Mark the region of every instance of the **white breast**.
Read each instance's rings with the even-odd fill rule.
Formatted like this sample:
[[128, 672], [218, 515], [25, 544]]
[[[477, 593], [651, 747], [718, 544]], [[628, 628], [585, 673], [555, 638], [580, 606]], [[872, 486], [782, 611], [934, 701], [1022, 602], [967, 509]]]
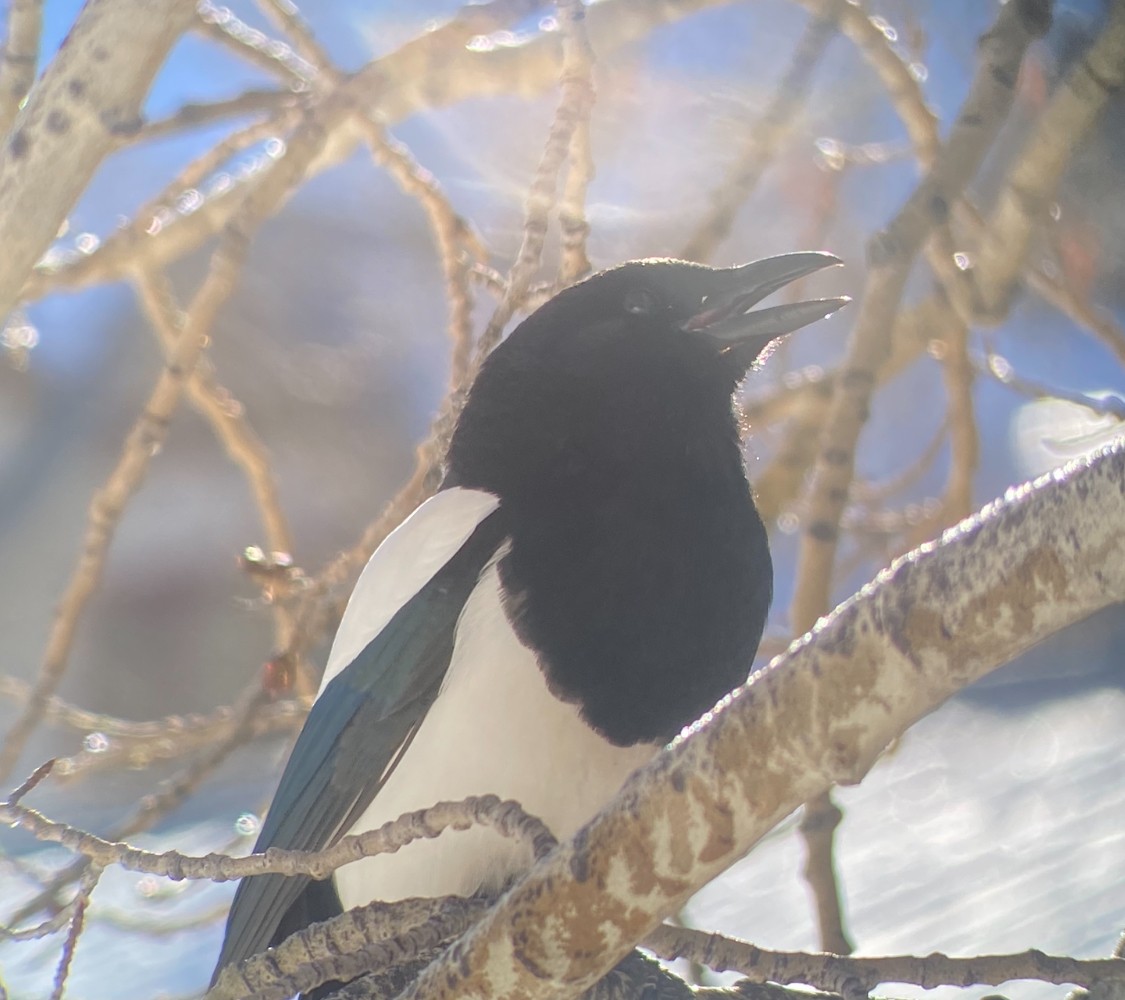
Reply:
[[[499, 575], [494, 561], [484, 571], [459, 620], [451, 665], [443, 688], [402, 759], [377, 796], [350, 832], [361, 832], [438, 801], [490, 793], [519, 801], [527, 811], [543, 819], [559, 839], [569, 837], [609, 799], [633, 770], [651, 758], [658, 748], [648, 744], [625, 748], [611, 746], [584, 723], [575, 707], [557, 700], [547, 689], [538, 661], [513, 633], [502, 608]], [[483, 886], [493, 889], [528, 864], [525, 850], [485, 828], [475, 828], [413, 843], [396, 854], [364, 859], [338, 871], [334, 881], [346, 909], [376, 899], [395, 900], [412, 896], [469, 895]]]

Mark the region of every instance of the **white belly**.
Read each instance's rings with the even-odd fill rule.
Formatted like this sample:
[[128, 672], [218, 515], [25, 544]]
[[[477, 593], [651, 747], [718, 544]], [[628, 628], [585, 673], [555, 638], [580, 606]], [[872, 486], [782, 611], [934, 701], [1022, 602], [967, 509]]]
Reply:
[[[658, 747], [648, 744], [624, 748], [609, 745], [583, 722], [574, 706], [558, 701], [548, 690], [535, 657], [513, 634], [500, 603], [500, 586], [496, 565], [488, 566], [460, 617], [454, 651], [446, 682], [397, 768], [350, 832], [361, 832], [436, 802], [490, 793], [520, 802], [524, 809], [542, 819], [559, 839], [568, 838], [619, 789], [627, 775], [654, 755]], [[530, 863], [525, 849], [483, 827], [461, 832], [447, 831], [436, 839], [417, 841], [394, 854], [365, 859], [337, 871], [335, 884], [345, 909], [377, 899], [394, 900], [415, 896], [470, 895], [482, 887], [494, 889]]]

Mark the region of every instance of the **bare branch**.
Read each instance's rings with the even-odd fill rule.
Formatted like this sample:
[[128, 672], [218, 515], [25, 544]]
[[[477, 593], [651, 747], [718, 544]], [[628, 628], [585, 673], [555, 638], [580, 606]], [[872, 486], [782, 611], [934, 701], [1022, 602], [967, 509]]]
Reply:
[[[140, 126], [140, 109], [150, 83], [169, 49], [194, 18], [194, 5], [176, 0], [120, 0], [114, 3], [86, 4], [71, 31], [65, 46], [33, 90], [0, 154], [0, 241], [5, 249], [0, 258], [0, 321], [10, 313], [35, 262], [41, 257], [101, 161], [118, 145], [121, 137]], [[129, 37], [129, 46], [119, 43]]]
[[472, 263], [483, 263], [487, 258], [487, 251], [467, 220], [455, 210], [434, 175], [420, 166], [405, 145], [390, 135], [370, 117], [360, 116], [359, 124], [374, 159], [384, 166], [404, 191], [418, 200], [426, 213], [436, 242], [445, 282], [450, 311], [449, 329], [453, 349], [450, 368], [449, 391], [455, 392], [462, 388], [468, 375], [472, 349], [472, 296], [469, 284], [469, 268]]
[[845, 928], [835, 864], [834, 836], [843, 814], [828, 791], [806, 803], [799, 828], [806, 852], [804, 875], [814, 897], [820, 946], [820, 950], [837, 954], [850, 954], [854, 948]]
[[[162, 784], [157, 791], [143, 796], [133, 812], [117, 825], [107, 836], [112, 839], [123, 840], [147, 829], [191, 795], [232, 753], [255, 735], [260, 714], [272, 700], [256, 680], [244, 690], [231, 709], [232, 723], [230, 729], [207, 744], [206, 752], [190, 761], [184, 768]], [[40, 892], [18, 909], [11, 919], [17, 923], [28, 918], [45, 906], [51, 906], [60, 890], [84, 874], [90, 863], [88, 858], [81, 857], [54, 874]]]
[[[60, 907], [61, 908], [50, 917], [31, 927], [21, 928], [0, 925], [0, 940], [8, 940], [22, 942], [37, 940], [56, 934], [70, 923], [73, 913], [72, 902]], [[87, 866], [83, 872], [83, 876], [94, 869]]]
[[0, 135], [7, 135], [21, 104], [33, 85], [39, 52], [42, 23], [42, 0], [8, 0], [7, 38], [0, 56]]
[[978, 252], [981, 267], [976, 285], [981, 312], [1001, 320], [1008, 312], [1008, 300], [1026, 264], [1035, 228], [1045, 220], [1051, 199], [1081, 137], [1087, 133], [1114, 94], [1125, 84], [1125, 3], [1110, 3], [1108, 19], [1096, 41], [1065, 77], [1037, 121], [1017, 163], [1009, 173], [1005, 187], [985, 228], [985, 238]]
[[950, 443], [950, 466], [942, 498], [932, 517], [925, 518], [911, 533], [912, 543], [918, 544], [968, 516], [974, 508], [972, 491], [974, 477], [979, 464], [980, 441], [973, 396], [974, 368], [969, 355], [967, 325], [951, 311], [947, 326], [948, 333], [944, 341], [939, 343], [943, 379], [947, 395], [947, 423]]
[[7, 798], [6, 803], [12, 805], [16, 804], [36, 787], [51, 773], [56, 761], [52, 758], [42, 764], [31, 773], [28, 778], [13, 790]]
[[410, 899], [388, 903], [377, 901], [358, 907], [296, 933], [266, 954], [252, 957], [237, 967], [227, 966], [204, 1000], [283, 1000], [298, 993], [305, 994], [329, 980], [347, 981], [370, 970], [384, 970], [408, 963], [468, 929], [487, 907], [487, 900], [449, 897], [437, 899]]
[[274, 25], [291, 39], [297, 52], [305, 62], [316, 68], [319, 77], [327, 74], [338, 78], [338, 72], [327, 52], [316, 39], [295, 5], [287, 0], [258, 0], [258, 6]]
[[1125, 366], [1125, 331], [1109, 312], [1098, 308], [1091, 303], [1083, 300], [1062, 282], [1048, 275], [1041, 268], [1034, 268], [1027, 275], [1028, 286], [1045, 301], [1052, 305], [1079, 327], [1085, 329], [1103, 343], [1115, 356], [1120, 365]]
[[42, 664], [25, 710], [6, 734], [0, 754], [0, 781], [11, 772], [27, 738], [42, 719], [48, 701], [65, 671], [80, 617], [98, 584], [114, 531], [127, 503], [141, 483], [149, 462], [166, 436], [171, 416], [178, 406], [185, 381], [201, 356], [212, 317], [213, 282], [207, 284], [208, 299], [198, 300], [200, 318], [206, 325], [195, 324], [180, 337], [141, 413], [127, 437], [117, 464], [91, 501], [81, 555], [57, 609]]
[[150, 937], [165, 937], [216, 925], [225, 918], [230, 906], [226, 901], [206, 911], [178, 918], [162, 915], [157, 922], [150, 914], [113, 908], [100, 901], [98, 906], [88, 914], [89, 921], [111, 926], [118, 931]]
[[246, 92], [227, 100], [201, 104], [186, 104], [167, 117], [146, 123], [135, 132], [122, 138], [122, 144], [134, 145], [163, 138], [172, 134], [235, 117], [267, 114], [272, 117], [297, 106], [301, 99], [299, 95], [290, 92], [271, 90], [257, 90]]
[[1125, 422], [1125, 404], [1116, 395], [1101, 399], [1079, 392], [1071, 391], [1023, 376], [1017, 373], [1007, 358], [994, 352], [983, 357], [970, 355], [970, 362], [976, 371], [993, 379], [1016, 392], [1033, 399], [1060, 399], [1085, 408], [1100, 416], [1110, 416]]
[[50, 1000], [62, 1000], [66, 982], [78, 940], [84, 926], [86, 912], [90, 897], [98, 882], [103, 870], [97, 866], [91, 866], [85, 874], [80, 884], [78, 892], [70, 907], [71, 912], [68, 931], [58, 962]]
[[[186, 385], [187, 396], [193, 407], [209, 424], [229, 458], [243, 471], [256, 505], [269, 550], [278, 553], [291, 553], [293, 541], [287, 518], [282, 510], [278, 488], [265, 446], [244, 417], [242, 407], [226, 388], [218, 383], [209, 364], [202, 360], [192, 371]], [[174, 299], [171, 287], [165, 276], [141, 267], [135, 281], [142, 309], [156, 333], [166, 354], [170, 355], [183, 332], [186, 320]], [[284, 600], [276, 599], [271, 602], [275, 623], [275, 648], [286, 648], [291, 641], [292, 618]]]
[[887, 37], [870, 15], [866, 6], [846, 0], [831, 0], [825, 5], [822, 0], [800, 0], [802, 5], [824, 16], [833, 16], [841, 32], [852, 41], [861, 55], [880, 79], [895, 110], [906, 130], [921, 168], [926, 171], [931, 167], [939, 149], [938, 120], [926, 103], [917, 79], [911, 68], [888, 43]]
[[795, 631], [807, 630], [830, 606], [829, 591], [841, 517], [853, 474], [856, 446], [866, 420], [878, 370], [886, 358], [895, 317], [911, 266], [935, 226], [945, 224], [950, 208], [979, 167], [1011, 105], [1018, 70], [1027, 47], [1049, 24], [1046, 5], [1036, 0], [1021, 0], [1003, 7], [993, 27], [982, 37], [980, 66], [947, 143], [929, 173], [888, 227], [872, 239], [868, 254], [870, 267], [856, 324], [850, 336], [841, 378], [836, 384], [810, 494], [810, 516], [801, 541], [796, 592], [790, 609]]
[[[74, 755], [57, 758], [52, 776], [55, 781], [64, 782], [86, 777], [93, 773], [127, 766], [131, 770], [153, 766], [160, 761], [181, 760], [190, 755], [224, 745], [239, 728], [235, 712], [230, 706], [224, 706], [206, 715], [174, 716], [138, 724], [103, 716], [119, 730], [113, 735], [104, 729], [84, 727], [94, 742]], [[253, 713], [246, 726], [245, 741], [267, 735], [286, 734], [295, 735], [307, 714], [310, 701], [306, 699], [292, 699], [265, 704]]]
[[595, 93], [594, 74], [595, 57], [584, 22], [586, 15], [583, 3], [559, 5], [564, 36], [564, 73], [580, 80], [576, 89], [587, 96], [576, 109], [578, 117], [570, 140], [567, 158], [567, 170], [559, 203], [558, 213], [561, 235], [561, 259], [558, 280], [559, 287], [571, 284], [590, 270], [591, 266], [586, 250], [586, 242], [590, 227], [585, 214], [586, 193], [595, 171], [591, 142], [591, 119]]
[[582, 23], [584, 16], [582, 0], [559, 0], [558, 7], [563, 38], [563, 56], [560, 74], [561, 92], [559, 102], [540, 161], [528, 190], [525, 212], [524, 237], [508, 276], [507, 288], [478, 342], [476, 364], [480, 363], [499, 341], [505, 327], [522, 304], [525, 295], [539, 267], [548, 227], [548, 219], [556, 201], [558, 176], [580, 122], [588, 119], [595, 96], [589, 70], [589, 49]]
[[1015, 954], [953, 958], [936, 953], [925, 956], [854, 957], [826, 954], [787, 953], [764, 950], [746, 942], [664, 924], [645, 938], [645, 945], [666, 961], [689, 957], [716, 971], [735, 971], [758, 981], [770, 981], [783, 984], [803, 983], [836, 993], [868, 992], [881, 983], [906, 983], [929, 989], [944, 985], [997, 985], [1014, 980], [1033, 980], [1060, 985], [1073, 984], [1088, 986], [1107, 980], [1125, 981], [1125, 961], [1119, 958], [1083, 960], [1049, 955], [1033, 950]]
[[[295, 106], [279, 112], [275, 117], [240, 128], [187, 164], [162, 192], [137, 210], [131, 223], [109, 236], [93, 253], [62, 261], [41, 261], [24, 288], [25, 297], [37, 298], [59, 287], [83, 287], [132, 277], [141, 261], [148, 270], [189, 253], [223, 228], [253, 187], [252, 183], [219, 176], [206, 194], [196, 189], [220, 166], [249, 147], [288, 131], [299, 119], [300, 108]], [[192, 209], [186, 214], [174, 208], [185, 201]]]
[[479, 824], [526, 845], [532, 859], [539, 859], [558, 843], [541, 821], [523, 811], [517, 803], [488, 795], [441, 803], [429, 808], [412, 812], [367, 833], [345, 836], [328, 848], [316, 852], [269, 848], [265, 853], [242, 858], [213, 853], [203, 856], [189, 856], [173, 850], [159, 854], [112, 842], [64, 824], [51, 821], [38, 812], [11, 800], [0, 804], [0, 821], [25, 830], [40, 840], [63, 845], [101, 867], [116, 864], [127, 870], [162, 876], [175, 880], [204, 879], [221, 882], [261, 874], [305, 875], [324, 880], [338, 868], [365, 857], [394, 852], [416, 840], [435, 838], [447, 829], [464, 830]]
[[313, 84], [318, 70], [286, 45], [279, 43], [246, 24], [227, 7], [215, 5], [206, 0], [198, 5], [199, 18], [194, 27], [198, 33], [224, 47], [254, 66], [270, 75], [294, 81], [299, 85]]
[[737, 157], [722, 180], [710, 193], [710, 208], [678, 255], [684, 259], [704, 262], [710, 260], [718, 247], [729, 234], [738, 209], [752, 193], [763, 174], [796, 124], [798, 114], [811, 89], [813, 76], [829, 44], [838, 33], [834, 10], [843, 4], [823, 3], [820, 12], [814, 10], [806, 27], [793, 52], [789, 65], [768, 105], [748, 129]]
[[[455, 18], [364, 68], [368, 85], [352, 91], [355, 108], [378, 113], [380, 123], [388, 128], [425, 108], [440, 108], [462, 101], [504, 93], [527, 97], [540, 94], [558, 82], [561, 54], [558, 33], [550, 33], [523, 46], [478, 53], [466, 47], [475, 36], [490, 33], [544, 5], [544, 0], [496, 0], [467, 6]], [[170, 215], [158, 228], [146, 233], [148, 220], [108, 236], [96, 251], [54, 266], [38, 268], [28, 276], [19, 297], [30, 301], [59, 288], [79, 288], [128, 276], [141, 254], [149, 267], [163, 267], [199, 247], [221, 230], [253, 188], [264, 183], [274, 166], [266, 164], [250, 178], [209, 194], [198, 209], [186, 215]], [[598, 38], [599, 49], [606, 57], [663, 24], [675, 22], [724, 0], [673, 0], [655, 5], [648, 0], [607, 0], [587, 10], [588, 30]], [[350, 121], [335, 124], [310, 169], [312, 176], [341, 163], [353, 154], [359, 136]]]
[[453, 426], [444, 409], [432, 422], [430, 436], [417, 448], [415, 466], [409, 478], [379, 515], [365, 528], [360, 538], [351, 548], [336, 555], [303, 591], [296, 613], [297, 624], [293, 645], [283, 652], [282, 656], [299, 656], [307, 644], [339, 618], [343, 610], [342, 604], [333, 601], [333, 595], [344, 581], [354, 576], [384, 539], [419, 505], [433, 493], [440, 481], [441, 465]]
[[41, 721], [47, 701], [65, 672], [79, 618], [99, 582], [115, 527], [129, 499], [140, 485], [149, 462], [166, 435], [168, 426], [208, 341], [218, 311], [233, 291], [249, 246], [250, 233], [271, 213], [277, 209], [304, 175], [324, 136], [321, 117], [339, 113], [339, 107], [327, 101], [324, 109], [312, 108], [279, 167], [244, 201], [238, 214], [229, 221], [212, 256], [208, 274], [194, 297], [182, 331], [137, 422], [128, 435], [115, 468], [91, 500], [86, 536], [81, 554], [55, 616], [44, 657], [28, 705], [6, 735], [0, 754], [0, 781], [11, 772], [28, 737]]

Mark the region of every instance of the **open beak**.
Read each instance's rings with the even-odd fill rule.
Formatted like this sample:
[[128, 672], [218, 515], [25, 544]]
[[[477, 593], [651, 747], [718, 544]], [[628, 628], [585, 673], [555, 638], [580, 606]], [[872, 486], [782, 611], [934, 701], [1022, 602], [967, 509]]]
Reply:
[[751, 312], [752, 307], [774, 292], [788, 284], [824, 268], [841, 265], [843, 261], [831, 254], [820, 252], [799, 252], [762, 259], [740, 266], [712, 271], [712, 290], [703, 300], [702, 309], [683, 324], [684, 331], [704, 333], [725, 352], [736, 348], [739, 356], [749, 356], [750, 365], [770, 341], [830, 315], [851, 301], [847, 296], [794, 302]]

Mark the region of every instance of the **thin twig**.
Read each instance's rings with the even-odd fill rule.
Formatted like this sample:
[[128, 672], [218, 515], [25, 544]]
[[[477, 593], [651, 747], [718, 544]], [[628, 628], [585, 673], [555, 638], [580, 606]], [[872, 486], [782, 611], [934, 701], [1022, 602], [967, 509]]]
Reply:
[[272, 90], [253, 90], [223, 101], [185, 104], [169, 116], [148, 122], [139, 129], [121, 138], [121, 145], [135, 145], [160, 139], [176, 133], [215, 123], [229, 118], [268, 115], [275, 119], [278, 114], [296, 107], [302, 98], [292, 92]]
[[206, 752], [189, 762], [180, 772], [161, 784], [158, 790], [142, 797], [134, 812], [111, 830], [110, 836], [116, 839], [130, 837], [147, 829], [194, 793], [203, 782], [218, 769], [234, 750], [248, 743], [258, 730], [258, 720], [263, 710], [272, 703], [272, 699], [256, 678], [240, 695], [234, 704], [234, 722], [228, 733], [207, 746]]
[[472, 796], [457, 802], [441, 802], [432, 807], [415, 811], [365, 833], [345, 836], [331, 846], [317, 852], [269, 848], [263, 853], [240, 858], [214, 853], [203, 856], [190, 856], [174, 850], [158, 854], [120, 842], [113, 842], [62, 823], [52, 821], [35, 810], [9, 802], [0, 804], [0, 822], [25, 830], [41, 841], [58, 843], [102, 868], [114, 864], [131, 871], [176, 879], [205, 879], [220, 882], [263, 874], [305, 875], [322, 880], [344, 865], [374, 855], [395, 852], [418, 839], [432, 839], [448, 829], [462, 831], [481, 824], [528, 847], [529, 860], [538, 860], [558, 843], [545, 825], [512, 801], [501, 801], [496, 795]]
[[587, 191], [595, 172], [591, 143], [591, 117], [595, 97], [594, 72], [595, 57], [585, 25], [585, 9], [581, 2], [559, 6], [561, 27], [564, 33], [564, 72], [577, 80], [588, 96], [577, 105], [577, 119], [570, 139], [567, 157], [567, 169], [558, 208], [561, 244], [561, 256], [558, 280], [559, 287], [571, 284], [590, 270], [591, 266], [587, 253], [586, 242], [590, 229], [585, 210]]
[[[250, 181], [223, 174], [214, 177], [205, 192], [196, 189], [225, 162], [252, 146], [286, 132], [300, 117], [301, 108], [292, 107], [279, 112], [276, 117], [240, 128], [190, 162], [160, 193], [137, 209], [131, 222], [109, 235], [93, 253], [60, 258], [53, 255], [39, 264], [22, 291], [27, 298], [36, 298], [58, 286], [81, 287], [130, 278], [140, 263], [151, 269], [195, 249], [199, 243], [223, 227], [254, 186]], [[262, 180], [261, 171], [250, 170], [248, 175]]]
[[469, 283], [469, 267], [474, 263], [482, 264], [487, 258], [487, 251], [467, 220], [455, 210], [433, 174], [421, 167], [406, 146], [369, 117], [360, 116], [359, 124], [374, 159], [386, 168], [405, 193], [417, 199], [425, 211], [436, 242], [445, 284], [450, 313], [449, 328], [452, 345], [449, 385], [450, 393], [463, 389], [468, 376], [472, 349], [472, 296]]
[[949, 224], [937, 227], [930, 243], [928, 256], [938, 281], [937, 303], [944, 306], [942, 338], [931, 341], [928, 352], [939, 360], [948, 402], [946, 422], [949, 428], [950, 448], [950, 464], [942, 497], [929, 515], [913, 526], [903, 548], [908, 549], [937, 534], [968, 516], [974, 510], [972, 499], [973, 480], [979, 464], [980, 444], [973, 395], [974, 374], [969, 358], [969, 330], [976, 317], [973, 301], [973, 289], [964, 254], [957, 253]]
[[[188, 719], [176, 716], [169, 717], [177, 726], [162, 733], [147, 733], [142, 736], [109, 736], [101, 730], [92, 731], [105, 737], [75, 754], [58, 758], [54, 773], [56, 782], [66, 782], [126, 766], [131, 770], [150, 767], [161, 761], [182, 760], [203, 750], [213, 753], [215, 746], [224, 746], [238, 728], [234, 710], [228, 705], [212, 713]], [[249, 717], [240, 743], [263, 736], [280, 734], [295, 736], [308, 712], [310, 699], [301, 698], [264, 704]], [[135, 724], [146, 728], [160, 725], [158, 721]]]
[[[15, 942], [26, 942], [36, 940], [55, 935], [69, 924], [73, 914], [73, 902], [61, 907], [50, 917], [30, 927], [16, 928], [12, 926], [0, 925], [0, 940], [9, 940]], [[88, 867], [83, 870], [88, 871]]]
[[[940, 147], [937, 116], [927, 103], [911, 67], [889, 43], [885, 34], [870, 15], [866, 5], [852, 3], [848, 0], [831, 0], [831, 5], [823, 12], [836, 18], [841, 32], [851, 40], [870, 67], [878, 76], [896, 113], [906, 129], [920, 167], [924, 171], [931, 170]], [[811, 6], [816, 0], [802, 0], [803, 5]]]
[[50, 1000], [61, 1000], [79, 937], [83, 928], [90, 897], [98, 882], [103, 870], [97, 866], [91, 866], [84, 875], [77, 894], [72, 904], [71, 915], [68, 931], [57, 966]]
[[477, 368], [497, 344], [505, 327], [522, 304], [525, 295], [539, 267], [548, 228], [548, 220], [556, 199], [559, 172], [566, 157], [579, 122], [588, 118], [594, 97], [581, 23], [584, 14], [581, 0], [559, 0], [558, 7], [563, 45], [563, 57], [560, 78], [560, 98], [538, 167], [529, 188], [526, 202], [523, 240], [508, 276], [505, 294], [496, 308], [478, 342], [475, 361]]
[[[276, 170], [246, 198], [239, 213], [230, 220], [212, 257], [208, 273], [194, 299], [171, 361], [161, 374], [158, 390], [169, 380], [173, 386], [158, 396], [162, 406], [177, 403], [184, 384], [199, 359], [217, 311], [233, 291], [254, 228], [281, 204], [303, 177], [326, 137], [325, 121], [342, 112], [339, 102], [326, 101], [324, 107], [311, 109]], [[251, 719], [270, 698], [256, 682], [243, 697], [231, 735], [186, 769], [158, 795], [148, 795], [116, 836], [128, 836], [143, 829], [193, 790], [251, 732]], [[76, 617], [64, 606], [59, 644], [65, 655], [52, 659], [53, 673], [42, 668], [26, 708], [9, 734], [6, 750], [12, 760], [35, 727], [62, 672]], [[86, 860], [66, 867], [36, 899], [20, 910], [21, 915], [35, 911], [64, 884], [83, 872]], [[82, 575], [83, 605], [92, 587], [89, 576]], [[124, 453], [136, 463], [130, 437]], [[98, 566], [105, 557], [105, 543], [97, 550]], [[105, 525], [98, 523], [99, 539], [105, 534]]]
[[1075, 983], [1087, 986], [1100, 981], [1125, 980], [1125, 961], [1119, 958], [1080, 960], [1031, 950], [1015, 954], [954, 958], [937, 953], [925, 956], [849, 957], [827, 954], [773, 952], [733, 938], [664, 924], [651, 933], [643, 943], [663, 959], [691, 958], [716, 971], [735, 971], [756, 981], [768, 980], [783, 984], [804, 983], [837, 993], [853, 994], [857, 986], [863, 993], [880, 983], [906, 983], [929, 989], [944, 985], [966, 986], [974, 984], [996, 985], [1012, 980], [1033, 980], [1060, 985]]
[[[42, 719], [46, 704], [65, 672], [79, 619], [100, 580], [114, 531], [126, 505], [140, 485], [151, 460], [166, 437], [169, 424], [213, 330], [215, 317], [235, 288], [248, 249], [250, 234], [283, 200], [304, 175], [304, 169], [314, 152], [315, 142], [292, 148], [267, 183], [256, 189], [224, 229], [220, 242], [212, 255], [209, 270], [187, 311], [182, 331], [140, 416], [127, 436], [117, 464], [91, 502], [82, 552], [56, 612], [45, 655], [27, 705], [6, 736], [0, 752], [0, 782], [11, 772], [26, 741]], [[319, 134], [314, 116], [310, 115], [306, 128]]]
[[[882, 83], [892, 105], [908, 133], [915, 158], [922, 169], [930, 168], [939, 145], [937, 118], [926, 103], [920, 84], [883, 32], [863, 7], [841, 0], [801, 0], [817, 20], [828, 21], [850, 40]], [[826, 376], [818, 370], [803, 392], [784, 386], [779, 401], [795, 407], [797, 418], [790, 426], [776, 455], [756, 479], [759, 508], [767, 522], [791, 505], [799, 495], [814, 460], [835, 385], [835, 373]], [[892, 348], [879, 366], [878, 377], [880, 384], [915, 360], [929, 337], [927, 332], [933, 325], [934, 302], [914, 313], [900, 313], [894, 318]], [[824, 157], [837, 178], [849, 161], [844, 151], [833, 150], [833, 155]], [[773, 422], [761, 404], [744, 412], [751, 423]], [[794, 60], [787, 75], [807, 87], [801, 62]], [[807, 28], [805, 41], [819, 42], [819, 31], [816, 20]], [[784, 111], [784, 86], [777, 99], [777, 115]], [[702, 227], [696, 234], [705, 248]], [[826, 212], [819, 221], [825, 225], [830, 219]]]
[[296, 6], [288, 0], [258, 0], [257, 7], [273, 22], [276, 27], [290, 38], [296, 51], [305, 62], [317, 69], [319, 75], [323, 75], [330, 70], [335, 73], [334, 65], [328, 53], [315, 38], [311, 30], [300, 14]]
[[[99, 732], [110, 738], [125, 741], [143, 741], [176, 736], [183, 732], [196, 731], [208, 734], [206, 738], [209, 743], [221, 728], [230, 724], [234, 716], [234, 709], [229, 706], [220, 707], [207, 714], [174, 714], [147, 721], [134, 721], [88, 710], [52, 695], [48, 702], [44, 719], [85, 733]], [[22, 703], [27, 701], [32, 691], [30, 683], [17, 678], [0, 675], [0, 697], [6, 697]], [[308, 706], [296, 700], [275, 703], [267, 714], [282, 717], [301, 714]]]
[[852, 497], [855, 502], [869, 507], [884, 503], [890, 498], [905, 491], [914, 485], [935, 462], [943, 447], [949, 430], [949, 419], [948, 414], [938, 426], [910, 464], [886, 479], [874, 481], [857, 481], [853, 484]]
[[[355, 108], [370, 114], [377, 107], [381, 124], [388, 128], [425, 109], [438, 108], [503, 93], [532, 98], [558, 82], [560, 55], [557, 33], [547, 33], [523, 46], [482, 53], [465, 48], [473, 37], [498, 30], [545, 7], [545, 0], [493, 0], [466, 5], [454, 18], [371, 63], [370, 85], [354, 94]], [[140, 225], [138, 237], [130, 226], [123, 239], [111, 233], [93, 253], [74, 255], [50, 267], [39, 267], [26, 276], [19, 297], [31, 301], [59, 288], [80, 288], [127, 277], [141, 254], [149, 266], [164, 267], [200, 247], [221, 230], [253, 188], [265, 182], [274, 165], [270, 164], [209, 194], [198, 209], [186, 214], [169, 213], [148, 236]], [[659, 27], [679, 21], [724, 0], [682, 0], [669, 4], [655, 4], [647, 0], [615, 0], [589, 7], [586, 16], [604, 59]], [[310, 167], [311, 174], [319, 174], [351, 157], [359, 137], [349, 118], [333, 125], [328, 141]], [[283, 70], [268, 56], [270, 71], [275, 75]]]
[[1033, 267], [1026, 276], [1029, 287], [1044, 300], [1057, 309], [1080, 329], [1084, 329], [1103, 343], [1114, 355], [1119, 363], [1125, 368], [1125, 331], [1110, 313], [1083, 299], [1061, 281], [1048, 275], [1041, 267]]
[[205, 0], [197, 7], [198, 17], [195, 28], [198, 33], [222, 46], [269, 75], [292, 80], [301, 85], [314, 83], [317, 73], [316, 68], [288, 46], [247, 25], [227, 7], [219, 7]]
[[[192, 407], [206, 420], [228, 456], [242, 471], [255, 501], [270, 552], [288, 555], [293, 550], [293, 541], [287, 518], [282, 510], [278, 487], [265, 446], [244, 416], [243, 408], [224, 386], [218, 383], [209, 364], [200, 363], [193, 370], [185, 387]], [[170, 284], [165, 275], [142, 267], [136, 274], [135, 283], [142, 308], [166, 352], [172, 352], [184, 328], [185, 318], [177, 304]], [[275, 623], [274, 648], [285, 648], [290, 644], [293, 622], [284, 595], [274, 594], [270, 603]]]
[[334, 598], [345, 581], [354, 576], [378, 546], [411, 512], [434, 492], [440, 480], [441, 463], [453, 424], [439, 415], [432, 424], [430, 436], [416, 449], [416, 463], [411, 476], [375, 519], [367, 525], [358, 541], [350, 548], [337, 554], [320, 572], [310, 579], [309, 585], [302, 591], [295, 611], [296, 623], [294, 643], [282, 656], [297, 656], [320, 635], [339, 621], [343, 608]]
[[112, 909], [101, 902], [88, 916], [91, 921], [111, 926], [117, 931], [154, 937], [163, 937], [214, 926], [226, 917], [230, 909], [229, 902], [224, 902], [196, 915], [175, 917], [165, 914], [158, 916], [139, 910]]
[[813, 77], [829, 44], [838, 33], [833, 4], [824, 4], [823, 13], [813, 12], [793, 52], [788, 66], [764, 111], [750, 126], [743, 141], [743, 146], [723, 179], [710, 193], [708, 210], [678, 255], [684, 259], [704, 262], [710, 260], [718, 247], [730, 233], [739, 208], [749, 198], [766, 169], [796, 125], [799, 112], [811, 89]]
[[[113, 828], [106, 837], [111, 840], [123, 840], [147, 829], [191, 795], [233, 752], [252, 737], [258, 715], [271, 700], [257, 679], [242, 692], [233, 707], [234, 723], [229, 733], [209, 746], [206, 753], [193, 759], [179, 772], [161, 784], [158, 791], [144, 796], [131, 814]], [[52, 875], [42, 891], [20, 907], [12, 918], [13, 924], [25, 920], [45, 907], [55, 906], [58, 892], [83, 874], [90, 861], [82, 856]]]
[[969, 361], [975, 371], [996, 381], [1014, 391], [1033, 399], [1059, 399], [1082, 407], [1099, 416], [1110, 416], [1119, 421], [1125, 421], [1125, 401], [1116, 396], [1096, 398], [1080, 392], [1072, 391], [1018, 374], [1006, 358], [993, 352], [983, 356], [971, 355]]
[[140, 485], [150, 461], [164, 441], [171, 418], [180, 401], [184, 385], [202, 353], [223, 288], [219, 281], [207, 281], [192, 311], [193, 317], [166, 363], [145, 406], [128, 435], [114, 469], [91, 500], [81, 554], [56, 611], [45, 654], [26, 707], [5, 736], [0, 753], [0, 782], [11, 772], [27, 739], [42, 720], [48, 701], [65, 672], [79, 620], [100, 580], [113, 534], [126, 505]]
[[56, 762], [54, 758], [48, 760], [33, 771], [28, 778], [13, 790], [5, 801], [5, 804], [12, 805], [18, 804], [20, 800], [32, 791], [52, 770]]

